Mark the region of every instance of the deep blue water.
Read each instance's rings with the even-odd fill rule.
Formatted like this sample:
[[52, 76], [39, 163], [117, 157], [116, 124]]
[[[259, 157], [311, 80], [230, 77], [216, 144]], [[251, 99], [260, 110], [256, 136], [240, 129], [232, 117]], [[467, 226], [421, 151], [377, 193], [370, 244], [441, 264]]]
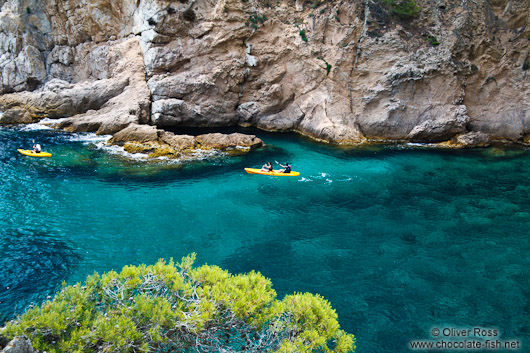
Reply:
[[[180, 258], [192, 252], [198, 253], [198, 263], [216, 264], [234, 273], [257, 270], [271, 279], [280, 296], [297, 291], [319, 293], [331, 302], [344, 329], [356, 335], [358, 352], [379, 353], [407, 352], [409, 339], [429, 339], [432, 327], [474, 327], [499, 328], [503, 339], [519, 339], [524, 346], [530, 337], [530, 202], [530, 152], [523, 148], [507, 147], [457, 151], [405, 146], [385, 146], [345, 149], [314, 143], [293, 135], [258, 134], [268, 147], [241, 157], [216, 156], [199, 162], [175, 163], [129, 160], [96, 146], [89, 135], [66, 134], [54, 131], [2, 127], [0, 133], [0, 322], [22, 312], [31, 301], [37, 302], [54, 293], [62, 281], [79, 282], [94, 271], [103, 272], [129, 264], [152, 263], [161, 258]], [[280, 178], [245, 174], [243, 167], [258, 167], [266, 161], [292, 162], [294, 170], [302, 172], [299, 178]], [[29, 148], [35, 138], [54, 157], [43, 159], [26, 157], [16, 153], [16, 148]]]

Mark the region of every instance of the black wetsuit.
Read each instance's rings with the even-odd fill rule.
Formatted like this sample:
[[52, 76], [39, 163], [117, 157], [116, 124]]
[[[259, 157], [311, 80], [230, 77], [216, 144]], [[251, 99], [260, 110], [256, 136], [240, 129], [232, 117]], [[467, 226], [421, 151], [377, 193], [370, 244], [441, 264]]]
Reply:
[[288, 166], [286, 166], [284, 172], [282, 173], [290, 173], [291, 172], [291, 168], [288, 164]]

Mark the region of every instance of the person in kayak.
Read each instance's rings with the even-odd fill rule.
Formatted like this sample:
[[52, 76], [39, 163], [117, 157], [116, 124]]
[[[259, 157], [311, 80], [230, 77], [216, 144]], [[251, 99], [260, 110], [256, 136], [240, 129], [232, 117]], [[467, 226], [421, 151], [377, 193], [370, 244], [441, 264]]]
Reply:
[[42, 150], [41, 149], [40, 143], [39, 145], [38, 143], [33, 145], [33, 149], [32, 152], [35, 153], [41, 153]]
[[279, 165], [283, 168], [285, 168], [280, 170], [277, 172], [282, 173], [290, 173], [291, 171], [291, 165], [290, 167], [289, 163], [285, 163], [287, 164], [285, 166], [280, 164]]
[[266, 164], [262, 166], [261, 171], [264, 171], [273, 172], [273, 167], [271, 162], [267, 162]]

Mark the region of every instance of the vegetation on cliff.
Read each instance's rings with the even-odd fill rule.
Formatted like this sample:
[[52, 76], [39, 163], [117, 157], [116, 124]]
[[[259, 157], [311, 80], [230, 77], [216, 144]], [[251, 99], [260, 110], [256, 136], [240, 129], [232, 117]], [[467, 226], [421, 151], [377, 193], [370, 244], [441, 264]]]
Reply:
[[193, 254], [182, 259], [180, 264], [161, 260], [154, 265], [125, 266], [120, 273], [112, 271], [102, 275], [96, 273], [88, 277], [84, 285], [64, 286], [54, 299], [28, 310], [25, 314], [8, 324], [2, 334], [10, 338], [24, 334], [30, 338], [35, 349], [50, 352], [163, 352], [170, 351], [189, 352], [349, 352], [355, 350], [355, 337], [340, 330], [335, 312], [327, 301], [318, 295], [296, 293], [278, 301], [270, 280], [255, 272], [244, 274], [232, 275], [216, 266], [192, 267], [195, 258]]
[[399, 1], [393, 0], [382, 0], [381, 2], [388, 8], [391, 15], [403, 20], [409, 20], [413, 18], [420, 12], [421, 8], [416, 4], [414, 0], [403, 0]]

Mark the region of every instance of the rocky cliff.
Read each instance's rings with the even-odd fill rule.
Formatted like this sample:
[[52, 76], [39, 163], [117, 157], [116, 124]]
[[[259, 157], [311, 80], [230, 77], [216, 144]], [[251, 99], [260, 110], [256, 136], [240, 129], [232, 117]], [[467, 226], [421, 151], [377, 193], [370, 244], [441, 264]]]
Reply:
[[311, 0], [95, 0], [88, 2], [75, 0], [0, 0], [0, 94], [1, 123], [31, 122], [45, 117], [64, 118], [58, 126], [70, 130], [115, 133], [132, 124], [148, 124], [160, 129], [176, 129], [183, 126], [251, 126], [274, 131], [295, 131], [327, 142], [354, 143], [370, 140], [406, 140], [418, 142], [449, 142], [458, 145], [486, 144], [491, 140], [528, 141], [530, 134], [530, 83], [526, 77], [530, 62], [530, 3], [526, 0]]

